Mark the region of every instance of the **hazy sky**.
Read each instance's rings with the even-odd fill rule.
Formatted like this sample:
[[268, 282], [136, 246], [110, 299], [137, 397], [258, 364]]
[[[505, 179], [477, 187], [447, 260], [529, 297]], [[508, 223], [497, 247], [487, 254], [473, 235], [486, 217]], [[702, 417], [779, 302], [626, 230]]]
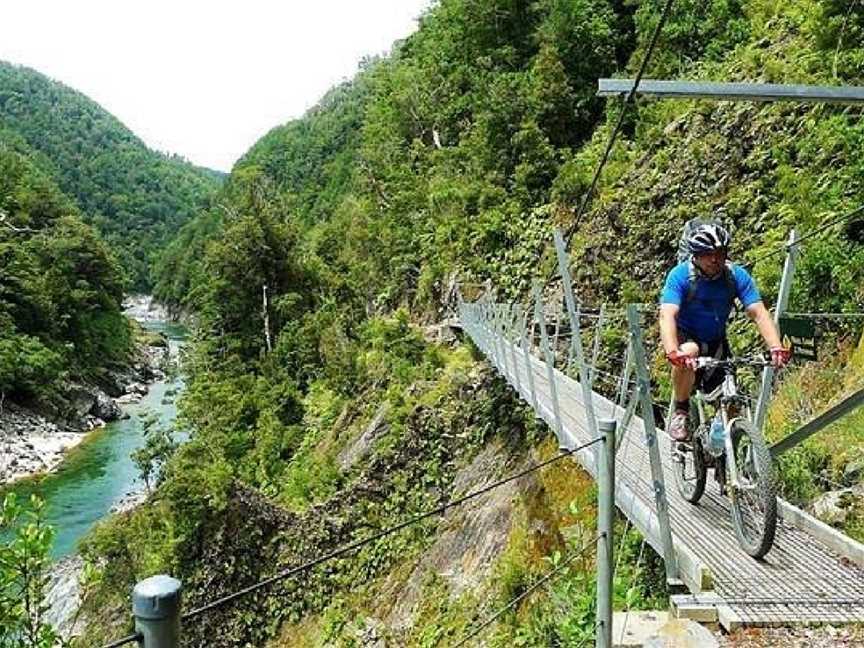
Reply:
[[394, 41], [410, 34], [430, 0], [253, 0], [226, 2], [219, 0], [91, 0], [69, 1], [30, 0], [4, 3], [0, 28], [0, 60], [29, 66], [80, 91], [101, 104], [153, 148], [182, 155], [194, 163], [226, 171], [261, 136], [274, 126], [301, 115], [333, 85], [353, 75], [362, 56], [387, 52]]

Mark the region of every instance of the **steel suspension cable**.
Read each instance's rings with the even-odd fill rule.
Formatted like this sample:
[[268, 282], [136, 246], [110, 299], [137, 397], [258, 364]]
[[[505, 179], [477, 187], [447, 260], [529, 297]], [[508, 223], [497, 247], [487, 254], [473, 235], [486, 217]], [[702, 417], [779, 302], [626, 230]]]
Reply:
[[103, 646], [102, 648], [119, 648], [119, 647], [130, 643], [139, 641], [142, 637], [141, 633], [136, 633], [117, 640]]
[[583, 555], [590, 549], [596, 546], [596, 542], [607, 535], [603, 533], [593, 539], [591, 544], [585, 545], [578, 550], [574, 552], [564, 560], [559, 565], [539, 579], [525, 590], [493, 614], [473, 630], [458, 643], [453, 648], [459, 648], [478, 635], [495, 621], [540, 587], [559, 574], [577, 558]]
[[633, 86], [623, 102], [621, 112], [608, 141], [599, 165], [596, 170], [588, 190], [585, 194], [575, 217], [564, 237], [565, 249], [569, 248], [572, 237], [596, 188], [603, 170], [608, 161], [612, 149], [626, 118], [629, 108], [633, 103], [640, 83], [655, 49], [661, 32], [669, 16], [674, 0], [667, 0], [662, 13], [653, 33], [647, 50], [636, 75]]
[[[864, 204], [855, 209], [825, 223], [801, 236], [796, 240], [795, 245], [800, 245], [800, 243], [836, 225], [846, 222], [853, 222], [860, 217], [864, 217]], [[773, 250], [741, 265], [744, 268], [752, 268], [756, 264], [766, 259], [785, 253], [789, 247], [787, 242]]]
[[602, 436], [574, 448], [562, 450], [558, 455], [461, 497], [446, 503], [434, 509], [411, 518], [401, 523], [378, 532], [370, 536], [345, 545], [324, 555], [295, 567], [289, 568], [257, 583], [183, 614], [182, 619], [187, 620], [233, 601], [276, 582], [308, 570], [318, 565], [351, 552], [356, 549], [432, 517], [445, 513], [448, 509], [453, 508], [508, 483], [512, 482], [595, 444], [604, 441]]

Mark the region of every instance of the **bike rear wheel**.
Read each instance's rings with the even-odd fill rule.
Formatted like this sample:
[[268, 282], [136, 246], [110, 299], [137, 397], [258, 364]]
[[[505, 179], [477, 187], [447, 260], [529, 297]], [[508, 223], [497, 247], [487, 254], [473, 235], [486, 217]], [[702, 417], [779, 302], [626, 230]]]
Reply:
[[773, 464], [770, 453], [762, 435], [749, 421], [738, 419], [732, 423], [731, 434], [739, 485], [736, 489], [728, 479], [733, 523], [739, 543], [750, 556], [759, 559], [765, 556], [772, 547], [776, 531], [777, 517], [777, 500]]

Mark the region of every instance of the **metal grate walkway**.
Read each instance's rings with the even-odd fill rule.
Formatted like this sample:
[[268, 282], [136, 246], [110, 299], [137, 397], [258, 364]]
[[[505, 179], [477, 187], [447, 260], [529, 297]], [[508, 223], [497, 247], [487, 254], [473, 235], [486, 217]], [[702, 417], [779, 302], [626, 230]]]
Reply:
[[[666, 488], [673, 541], [682, 579], [694, 595], [693, 603], [708, 602], [717, 608], [721, 622], [728, 627], [824, 623], [864, 622], [864, 567], [836, 554], [813, 535], [785, 521], [779, 522], [774, 546], [762, 562], [754, 560], [739, 548], [732, 525], [728, 504], [709, 475], [709, 484], [698, 507], [683, 501], [673, 486]], [[626, 429], [618, 432], [622, 439], [616, 461], [616, 504], [662, 556], [663, 552], [643, 421], [634, 415]], [[463, 317], [463, 328], [515, 389], [531, 404], [536, 399], [538, 414], [553, 430], [557, 429], [549, 370], [545, 362], [512, 343], [475, 319]], [[557, 369], [552, 370], [561, 418], [560, 446], [571, 448], [591, 440], [580, 384]], [[625, 410], [597, 392], [591, 392], [595, 416], [621, 419]], [[665, 475], [671, 484], [672, 476], [669, 444], [663, 432], [657, 435]], [[596, 477], [594, 448], [576, 454], [583, 467]]]

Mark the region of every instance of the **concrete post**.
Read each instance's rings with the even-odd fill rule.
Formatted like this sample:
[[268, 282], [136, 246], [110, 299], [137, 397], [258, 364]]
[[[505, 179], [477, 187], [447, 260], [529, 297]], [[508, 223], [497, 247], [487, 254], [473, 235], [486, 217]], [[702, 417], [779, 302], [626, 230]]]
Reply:
[[615, 451], [616, 421], [612, 419], [600, 419], [598, 423], [598, 431], [603, 439], [597, 467], [598, 499], [597, 529], [598, 533], [596, 562], [597, 566], [596, 643], [597, 648], [612, 648], [612, 611], [614, 556], [614, 539], [613, 535], [615, 502]]
[[135, 619], [135, 629], [140, 635], [142, 648], [177, 648], [180, 644], [180, 604], [181, 582], [167, 575], [158, 575], [146, 579], [138, 583], [133, 590], [133, 615]]

